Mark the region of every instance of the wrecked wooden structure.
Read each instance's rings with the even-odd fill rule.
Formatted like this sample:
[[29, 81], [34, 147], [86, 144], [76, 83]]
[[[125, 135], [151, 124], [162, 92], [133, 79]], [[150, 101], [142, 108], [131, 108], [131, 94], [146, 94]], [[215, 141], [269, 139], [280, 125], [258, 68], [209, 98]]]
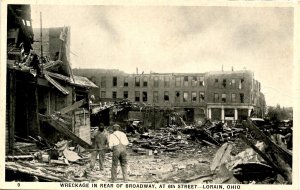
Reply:
[[85, 77], [77, 76], [73, 75], [66, 54], [67, 39], [68, 35], [67, 29], [63, 28], [57, 37], [61, 42], [57, 48], [59, 54], [56, 60], [48, 60], [32, 51], [33, 36], [32, 27], [30, 21], [30, 5], [8, 5], [8, 19], [9, 21], [7, 31], [7, 77], [6, 90], [7, 94], [6, 103], [6, 152], [10, 154], [14, 154], [15, 138], [22, 139], [28, 139], [29, 136], [33, 137], [40, 136], [55, 142], [60, 138], [67, 137], [84, 147], [89, 147], [90, 140], [89, 99], [89, 89], [98, 87], [94, 83], [90, 81]]

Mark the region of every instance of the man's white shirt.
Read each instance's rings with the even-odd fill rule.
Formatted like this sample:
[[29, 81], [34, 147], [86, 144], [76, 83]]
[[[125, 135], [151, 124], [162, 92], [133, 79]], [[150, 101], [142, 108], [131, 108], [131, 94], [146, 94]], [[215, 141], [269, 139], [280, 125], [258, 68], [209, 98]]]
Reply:
[[109, 147], [112, 148], [112, 147], [120, 144], [120, 143], [126, 146], [127, 145], [129, 144], [128, 138], [127, 138], [126, 134], [120, 131], [116, 131], [110, 135], [109, 138]]

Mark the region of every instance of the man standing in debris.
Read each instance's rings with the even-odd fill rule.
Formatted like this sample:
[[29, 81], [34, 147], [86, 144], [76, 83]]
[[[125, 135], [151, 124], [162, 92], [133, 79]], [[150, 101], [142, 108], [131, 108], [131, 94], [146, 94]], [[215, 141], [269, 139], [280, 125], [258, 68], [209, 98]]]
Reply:
[[121, 170], [122, 168], [123, 178], [124, 182], [127, 182], [127, 154], [126, 147], [129, 143], [128, 139], [125, 133], [124, 133], [120, 131], [120, 127], [118, 124], [114, 124], [116, 125], [113, 125], [113, 130], [114, 132], [110, 135], [109, 140], [109, 148], [112, 149], [113, 153], [112, 161], [111, 176], [111, 181], [114, 182], [116, 181], [117, 177], [117, 171], [118, 163], [120, 160]]
[[92, 139], [93, 143], [93, 148], [95, 149], [92, 153], [90, 168], [93, 169], [95, 165], [96, 160], [99, 153], [99, 166], [100, 170], [103, 170], [104, 168], [104, 162], [106, 150], [108, 149], [108, 132], [105, 130], [104, 125], [103, 123], [100, 123], [98, 129], [98, 131], [95, 131], [92, 136], [95, 137]]

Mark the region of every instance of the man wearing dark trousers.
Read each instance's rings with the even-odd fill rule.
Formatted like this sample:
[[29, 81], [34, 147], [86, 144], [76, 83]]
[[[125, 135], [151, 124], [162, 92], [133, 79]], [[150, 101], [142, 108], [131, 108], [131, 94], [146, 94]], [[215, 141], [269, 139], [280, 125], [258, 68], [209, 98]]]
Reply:
[[97, 131], [94, 133], [93, 134], [94, 138], [93, 139], [93, 148], [96, 149], [92, 152], [90, 168], [93, 169], [96, 161], [97, 156], [99, 153], [99, 166], [100, 170], [103, 170], [104, 168], [104, 162], [106, 150], [108, 149], [108, 133], [104, 128], [104, 126], [101, 122], [100, 124]]
[[116, 181], [117, 177], [117, 171], [118, 163], [120, 160], [121, 170], [122, 168], [123, 178], [124, 182], [127, 182], [128, 179], [127, 174], [127, 152], [126, 147], [129, 143], [128, 139], [125, 133], [124, 133], [120, 131], [120, 127], [118, 124], [114, 124], [116, 125], [113, 125], [113, 132], [109, 137], [109, 148], [112, 149], [113, 153], [112, 161], [111, 176], [111, 181], [114, 182]]

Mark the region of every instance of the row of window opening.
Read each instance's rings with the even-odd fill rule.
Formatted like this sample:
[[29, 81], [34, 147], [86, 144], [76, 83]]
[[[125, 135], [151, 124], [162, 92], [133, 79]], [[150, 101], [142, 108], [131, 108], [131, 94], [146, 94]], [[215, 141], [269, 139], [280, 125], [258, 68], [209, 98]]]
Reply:
[[[183, 85], [184, 87], [188, 87], [189, 85], [189, 83], [192, 83], [190, 84], [192, 87], [201, 86], [205, 86], [204, 77], [192, 77], [190, 82], [188, 75], [187, 77], [186, 75], [184, 78], [183, 76]], [[141, 87], [139, 86], [147, 87], [148, 85], [148, 78], [146, 77], [135, 77], [135, 87]], [[182, 77], [175, 77], [175, 87], [181, 87], [181, 85]], [[155, 87], [159, 87], [159, 77], [155, 76], [153, 79], [153, 86]], [[164, 77], [164, 87], [170, 87], [170, 77]], [[101, 78], [101, 86], [102, 88], [106, 88], [106, 77], [104, 76], [102, 77]], [[128, 87], [129, 85], [129, 77], [124, 77], [123, 87]], [[113, 87], [117, 87], [118, 83], [118, 79], [117, 77], [113, 77], [112, 84]]]
[[[190, 99], [191, 101], [192, 102], [197, 102], [197, 92], [191, 92], [191, 96], [189, 99], [189, 92], [184, 92], [183, 91], [182, 96], [180, 91], [176, 91], [175, 94], [175, 102], [181, 102], [181, 98], [182, 100], [182, 102], [189, 102]], [[147, 102], [148, 100], [148, 92], [144, 91], [142, 93], [142, 98], [140, 91], [135, 91], [135, 100], [136, 102], [140, 102], [142, 100], [143, 102]], [[158, 103], [159, 101], [159, 92], [157, 91], [153, 91], [153, 101], [154, 103]], [[164, 91], [163, 99], [165, 103], [170, 101], [170, 96], [169, 91]], [[205, 92], [199, 92], [199, 97], [198, 95], [199, 101], [200, 102], [204, 102], [205, 100]], [[129, 99], [129, 95], [128, 91], [123, 91], [123, 98], [127, 99], [128, 97]], [[101, 91], [101, 98], [106, 98], [106, 91]], [[114, 91], [112, 93], [112, 98], [115, 99], [117, 98], [117, 93], [118, 92]]]

